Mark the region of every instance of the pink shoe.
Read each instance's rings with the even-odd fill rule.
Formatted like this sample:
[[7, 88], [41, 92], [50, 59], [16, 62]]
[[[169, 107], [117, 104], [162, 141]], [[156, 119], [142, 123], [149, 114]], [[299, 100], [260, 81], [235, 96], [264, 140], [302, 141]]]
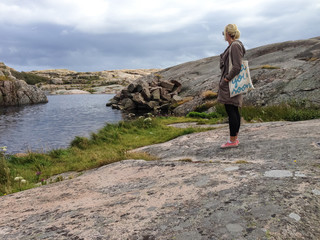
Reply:
[[228, 142], [222, 145], [221, 144], [221, 148], [231, 148], [238, 147], [239, 143], [239, 141], [237, 140], [234, 142], [228, 141]]

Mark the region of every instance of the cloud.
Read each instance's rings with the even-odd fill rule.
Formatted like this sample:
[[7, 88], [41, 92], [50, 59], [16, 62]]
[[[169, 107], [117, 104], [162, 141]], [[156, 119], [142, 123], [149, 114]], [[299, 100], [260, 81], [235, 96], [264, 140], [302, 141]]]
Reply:
[[[118, 1], [112, 0], [45, 0], [41, 1], [27, 0], [22, 1], [16, 0], [2, 0], [0, 4], [0, 21], [8, 24], [27, 25], [40, 23], [47, 24], [57, 24], [63, 26], [70, 27], [76, 30], [88, 33], [97, 33], [101, 34], [113, 32], [157, 33], [162, 32], [172, 32], [183, 28], [195, 22], [200, 21], [209, 15], [214, 15], [220, 12], [229, 12], [231, 16], [245, 13], [249, 18], [255, 10], [258, 3], [250, 1], [240, 1], [230, 0], [227, 2], [207, 0], [161, 0], [156, 1], [142, 0], [122, 0]], [[227, 15], [225, 19], [231, 17]]]
[[214, 0], [147, 0], [51, 0], [0, 0], [0, 25], [1, 31], [0, 46], [1, 60], [8, 65], [23, 71], [38, 69], [57, 68], [66, 68], [79, 71], [95, 71], [107, 69], [132, 68], [162, 68], [185, 62], [219, 54], [225, 49], [226, 45], [221, 33], [225, 25], [229, 23], [237, 23], [241, 32], [241, 39], [247, 48], [251, 48], [275, 42], [308, 38], [320, 35], [319, 27], [320, 23], [319, 11], [320, 7], [318, 0], [259, 0], [255, 1], [247, 0], [240, 1], [236, 0], [220, 1]]
[[[48, 0], [40, 1], [24, 0], [23, 2], [14, 0], [2, 0], [0, 4], [0, 21], [5, 23], [23, 25], [40, 23], [56, 24], [73, 28], [82, 32], [95, 33], [122, 32], [163, 32], [172, 31], [191, 22], [200, 17], [204, 14], [203, 9], [199, 8], [195, 1], [153, 1], [139, 0], [133, 1], [125, 0], [119, 1], [93, 0], [89, 1], [83, 0]], [[210, 1], [204, 1], [209, 5]]]

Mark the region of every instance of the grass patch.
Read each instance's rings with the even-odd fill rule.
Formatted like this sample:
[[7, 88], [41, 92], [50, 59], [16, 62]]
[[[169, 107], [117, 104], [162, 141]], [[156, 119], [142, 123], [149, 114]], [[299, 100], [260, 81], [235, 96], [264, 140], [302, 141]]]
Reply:
[[316, 119], [320, 118], [320, 106], [312, 106], [306, 107], [289, 104], [281, 104], [281, 105], [261, 107], [253, 106], [246, 106], [241, 109], [241, 116], [247, 121], [264, 121], [262, 122], [271, 121], [300, 121], [305, 120]]
[[[300, 121], [307, 120], [316, 119], [320, 118], [320, 106], [311, 103], [307, 101], [292, 101], [292, 102], [271, 106], [244, 106], [240, 109], [240, 113], [244, 120], [248, 122], [254, 122], [283, 121]], [[191, 112], [186, 116], [195, 119], [208, 119], [216, 123], [221, 122], [228, 117], [223, 104], [217, 103], [212, 106], [216, 109], [213, 113], [208, 113], [202, 112], [207, 109], [201, 105], [195, 112]], [[200, 122], [199, 120], [196, 121]]]
[[[168, 141], [179, 136], [196, 132], [205, 131], [208, 129], [194, 128], [181, 129], [167, 126], [167, 123], [181, 122], [183, 118], [173, 118], [169, 117], [165, 118], [147, 118], [143, 118], [131, 121], [123, 121], [116, 124], [108, 124], [98, 132], [92, 134], [90, 138], [76, 137], [71, 143], [69, 148], [53, 150], [47, 153], [31, 153], [20, 157], [1, 154], [0, 159], [0, 166], [1, 180], [0, 196], [6, 194], [35, 187], [37, 183], [41, 183], [45, 184], [47, 179], [51, 177], [65, 172], [74, 171], [81, 171], [91, 169], [122, 160], [129, 159], [136, 159], [155, 160], [156, 158], [146, 153], [140, 153], [130, 152], [130, 150], [147, 145]], [[27, 181], [22, 184], [14, 181], [17, 176], [20, 176]]]
[[187, 117], [196, 118], [202, 118], [206, 119], [217, 118], [221, 118], [222, 116], [222, 115], [216, 112], [209, 113], [201, 112], [191, 112], [187, 114]]

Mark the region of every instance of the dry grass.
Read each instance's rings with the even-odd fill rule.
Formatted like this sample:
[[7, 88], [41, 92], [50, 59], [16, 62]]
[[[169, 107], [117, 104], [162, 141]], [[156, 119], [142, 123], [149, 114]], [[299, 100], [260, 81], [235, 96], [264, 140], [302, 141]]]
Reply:
[[6, 81], [11, 80], [6, 76], [0, 76], [0, 81]]
[[266, 69], [272, 70], [273, 69], [280, 69], [280, 67], [268, 65], [263, 65], [258, 67], [252, 68], [249, 69], [251, 70]]
[[205, 99], [216, 99], [218, 97], [218, 93], [214, 92], [210, 90], [208, 90], [202, 93], [202, 97]]
[[183, 100], [177, 102], [172, 104], [171, 107], [173, 109], [183, 104], [193, 100], [193, 97], [187, 97], [183, 98]]

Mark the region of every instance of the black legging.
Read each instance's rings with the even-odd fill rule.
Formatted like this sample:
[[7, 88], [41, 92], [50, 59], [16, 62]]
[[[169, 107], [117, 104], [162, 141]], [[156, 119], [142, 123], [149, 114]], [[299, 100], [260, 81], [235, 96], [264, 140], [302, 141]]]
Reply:
[[225, 108], [229, 118], [229, 122], [230, 136], [233, 137], [237, 136], [238, 133], [240, 128], [240, 123], [241, 119], [239, 111], [237, 106], [232, 105], [228, 104], [225, 104]]

